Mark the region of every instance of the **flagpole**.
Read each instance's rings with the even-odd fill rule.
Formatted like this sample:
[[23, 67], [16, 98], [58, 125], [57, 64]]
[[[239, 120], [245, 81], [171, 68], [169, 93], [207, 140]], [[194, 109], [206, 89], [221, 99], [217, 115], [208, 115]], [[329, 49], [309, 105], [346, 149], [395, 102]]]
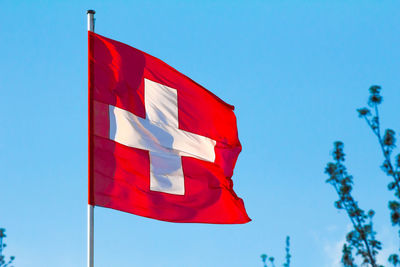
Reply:
[[[87, 218], [87, 267], [94, 267], [94, 206], [88, 203]], [[94, 18], [95, 10], [87, 10], [87, 21], [88, 31], [94, 32]], [[91, 106], [90, 91], [89, 94], [89, 131], [91, 127], [92, 122], [91, 119], [92, 114], [91, 113]], [[90, 149], [91, 144], [90, 135], [90, 131], [89, 134], [89, 174], [91, 171], [91, 154], [90, 156], [91, 147]], [[89, 192], [91, 192], [91, 182], [91, 177], [89, 177]], [[89, 199], [91, 197], [89, 194]], [[90, 69], [90, 64], [89, 67]], [[93, 74], [88, 74], [91, 75]]]

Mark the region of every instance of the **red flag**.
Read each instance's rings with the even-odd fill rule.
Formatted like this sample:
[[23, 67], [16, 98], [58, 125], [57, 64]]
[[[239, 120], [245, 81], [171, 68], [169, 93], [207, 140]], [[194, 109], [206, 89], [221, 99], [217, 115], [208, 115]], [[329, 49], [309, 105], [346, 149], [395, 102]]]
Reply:
[[234, 192], [231, 178], [237, 158], [241, 150], [233, 107], [227, 104], [197, 83], [160, 60], [132, 47], [89, 31], [89, 204], [115, 209], [142, 216], [172, 222], [231, 224], [249, 222], [243, 202]]

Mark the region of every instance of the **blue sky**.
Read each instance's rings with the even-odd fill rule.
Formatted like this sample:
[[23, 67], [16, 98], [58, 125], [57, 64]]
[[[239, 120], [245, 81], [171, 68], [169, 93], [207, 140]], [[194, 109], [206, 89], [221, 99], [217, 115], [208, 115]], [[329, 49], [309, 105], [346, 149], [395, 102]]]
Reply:
[[0, 59], [0, 96], [2, 100], [0, 122], [3, 126], [0, 132], [0, 226], [7, 229], [7, 254], [16, 256], [16, 266], [55, 266], [59, 267], [84, 266], [86, 262], [87, 144], [87, 54], [86, 9], [96, 9], [96, 32], [138, 48], [163, 60], [201, 84], [229, 103], [235, 105], [240, 137], [243, 147], [233, 178], [236, 192], [243, 198], [252, 223], [232, 226], [166, 223], [102, 208], [95, 208], [95, 267], [108, 266], [210, 266], [223, 267], [261, 266], [260, 253], [274, 255], [280, 266], [283, 261], [285, 236], [291, 235], [292, 266], [334, 266], [349, 223], [345, 214], [332, 207], [336, 197], [323, 172], [335, 140], [344, 140], [348, 167], [355, 180], [354, 194], [362, 208], [376, 210], [375, 224], [379, 239], [384, 242], [381, 264], [386, 264], [386, 255], [398, 247], [396, 232], [390, 225], [387, 203], [393, 196], [385, 189], [389, 179], [380, 171], [381, 157], [376, 141], [363, 122], [357, 118], [355, 109], [366, 104], [368, 87], [373, 84], [383, 85], [384, 102], [381, 113], [383, 126], [399, 130], [400, 70], [399, 3], [394, 1], [215, 1], [5, 1], [0, 2]]

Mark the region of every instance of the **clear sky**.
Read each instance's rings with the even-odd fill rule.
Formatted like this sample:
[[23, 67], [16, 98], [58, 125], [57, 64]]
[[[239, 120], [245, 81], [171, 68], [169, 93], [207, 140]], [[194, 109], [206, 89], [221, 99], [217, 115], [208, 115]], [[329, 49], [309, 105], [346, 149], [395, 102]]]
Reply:
[[0, 126], [0, 227], [7, 228], [7, 254], [16, 256], [15, 267], [65, 267], [86, 266], [87, 154], [87, 56], [86, 9], [96, 9], [96, 32], [138, 48], [163, 60], [201, 84], [229, 103], [235, 105], [240, 139], [243, 146], [233, 178], [235, 191], [243, 198], [248, 212], [253, 221], [244, 225], [214, 225], [166, 223], [104, 208], [95, 208], [95, 267], [119, 266], [224, 267], [262, 266], [259, 254], [274, 255], [279, 266], [283, 263], [285, 236], [291, 236], [292, 267], [316, 267], [335, 266], [349, 222], [344, 212], [339, 212], [332, 206], [337, 197], [332, 187], [325, 183], [324, 167], [331, 158], [332, 143], [336, 140], [344, 141], [348, 167], [355, 180], [354, 195], [362, 208], [376, 210], [375, 227], [385, 249], [380, 263], [386, 265], [387, 255], [398, 247], [396, 232], [390, 225], [387, 203], [392, 197], [385, 187], [390, 180], [380, 171], [381, 155], [374, 138], [363, 122], [357, 116], [355, 109], [365, 105], [370, 84], [382, 84], [384, 100], [382, 111], [383, 125], [399, 130], [400, 71], [399, 1], [175, 1], [21, 1], [1, 0], [0, 5]]

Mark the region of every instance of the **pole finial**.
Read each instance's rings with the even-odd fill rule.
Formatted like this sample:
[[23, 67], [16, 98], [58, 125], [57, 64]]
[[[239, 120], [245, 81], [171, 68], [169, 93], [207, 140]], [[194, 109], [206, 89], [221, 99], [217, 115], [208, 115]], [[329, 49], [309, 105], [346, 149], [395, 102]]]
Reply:
[[87, 17], [88, 31], [94, 32], [95, 21], [94, 17], [95, 11], [93, 10], [87, 10]]

